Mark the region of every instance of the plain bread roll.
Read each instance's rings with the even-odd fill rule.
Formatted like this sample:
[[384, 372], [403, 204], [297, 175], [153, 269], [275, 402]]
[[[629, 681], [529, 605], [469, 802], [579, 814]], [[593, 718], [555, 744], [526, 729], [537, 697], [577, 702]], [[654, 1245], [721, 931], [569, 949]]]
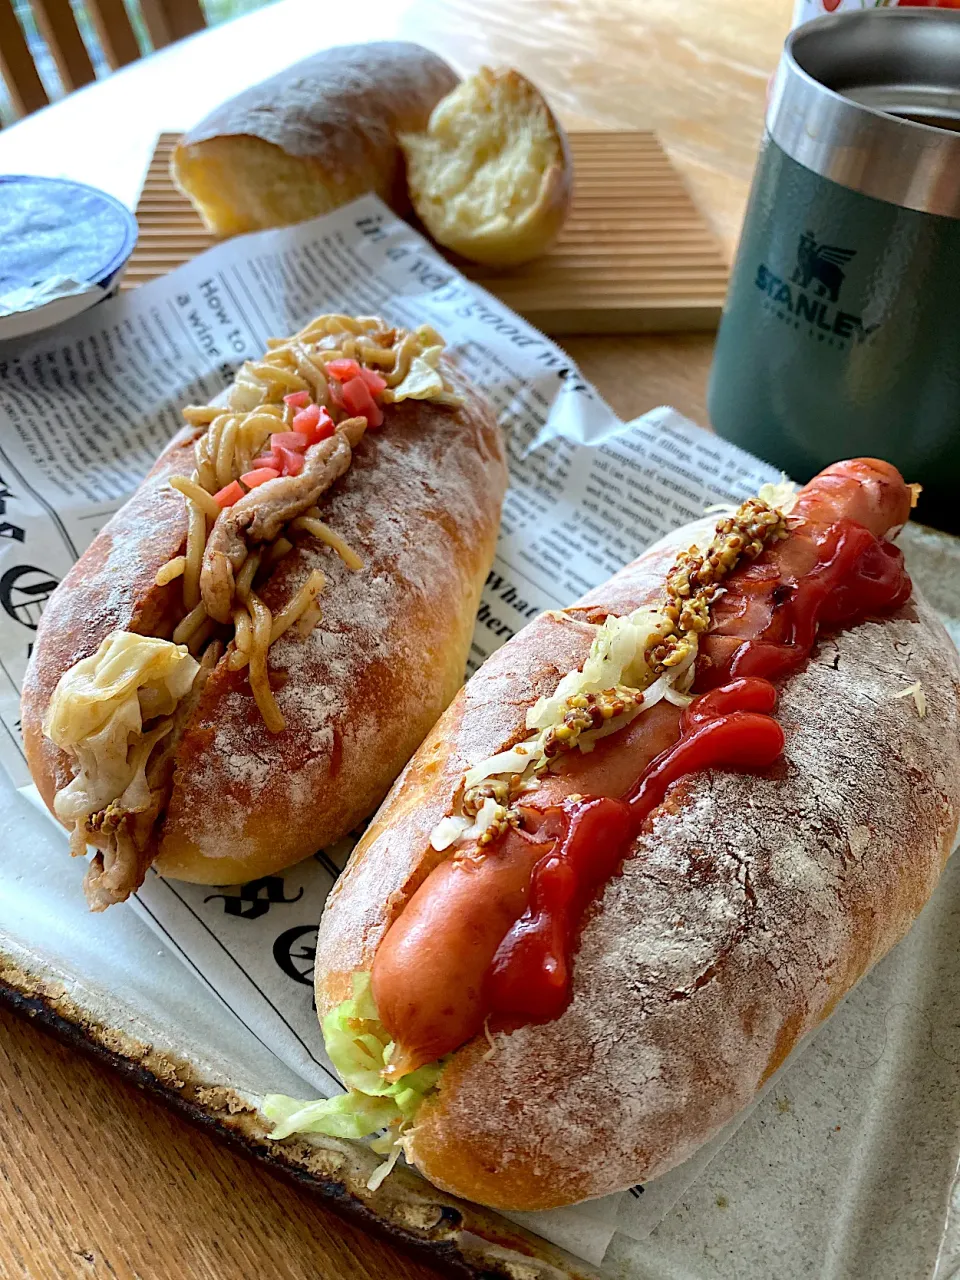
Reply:
[[439, 57], [416, 43], [381, 42], [327, 49], [304, 60], [222, 104], [185, 135], [174, 152], [170, 168], [175, 182], [194, 204], [209, 229], [219, 237], [290, 224], [329, 212], [369, 192], [374, 192], [400, 213], [409, 207], [397, 134], [425, 128], [432, 109], [459, 82], [456, 73]]
[[544, 253], [556, 240], [567, 214], [572, 192], [572, 169], [565, 134], [539, 91], [517, 71], [482, 69], [451, 92], [433, 109], [426, 129], [402, 133], [400, 140], [406, 157], [408, 183], [414, 208], [436, 242], [475, 262], [496, 267], [513, 266]]

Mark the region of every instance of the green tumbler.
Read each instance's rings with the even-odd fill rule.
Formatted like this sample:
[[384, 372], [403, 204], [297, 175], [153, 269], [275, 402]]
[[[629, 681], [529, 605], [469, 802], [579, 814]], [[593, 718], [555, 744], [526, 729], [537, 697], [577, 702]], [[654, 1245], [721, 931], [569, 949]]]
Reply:
[[882, 456], [924, 487], [920, 519], [960, 531], [960, 11], [893, 9], [843, 13], [807, 24], [789, 37], [772, 91], [765, 134], [715, 351], [709, 390], [709, 415], [718, 433], [766, 459], [801, 482], [839, 457]]

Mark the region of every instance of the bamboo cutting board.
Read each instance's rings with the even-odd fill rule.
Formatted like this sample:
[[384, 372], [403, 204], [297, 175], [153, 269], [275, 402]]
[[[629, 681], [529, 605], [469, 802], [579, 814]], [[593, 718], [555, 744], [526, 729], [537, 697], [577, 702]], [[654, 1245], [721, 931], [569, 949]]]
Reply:
[[[548, 255], [521, 267], [501, 272], [457, 262], [463, 272], [548, 334], [713, 330], [718, 323], [729, 276], [717, 239], [694, 204], [655, 135], [644, 132], [583, 132], [570, 135], [575, 187], [571, 211], [559, 241]], [[169, 158], [179, 135], [163, 133], [158, 141], [136, 211], [141, 235], [125, 276], [125, 288], [146, 282], [193, 258], [213, 243], [189, 201], [175, 188], [169, 175]]]

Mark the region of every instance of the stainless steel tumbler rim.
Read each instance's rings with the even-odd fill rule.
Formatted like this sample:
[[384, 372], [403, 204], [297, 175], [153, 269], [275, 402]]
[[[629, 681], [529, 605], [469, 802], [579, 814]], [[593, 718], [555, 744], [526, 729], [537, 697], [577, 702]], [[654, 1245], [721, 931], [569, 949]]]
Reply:
[[960, 131], [917, 122], [918, 117], [946, 118], [960, 130], [960, 10], [910, 9], [856, 10], [818, 19], [795, 30], [787, 40], [771, 92], [766, 128], [772, 140], [796, 162], [842, 186], [905, 208], [960, 219]]

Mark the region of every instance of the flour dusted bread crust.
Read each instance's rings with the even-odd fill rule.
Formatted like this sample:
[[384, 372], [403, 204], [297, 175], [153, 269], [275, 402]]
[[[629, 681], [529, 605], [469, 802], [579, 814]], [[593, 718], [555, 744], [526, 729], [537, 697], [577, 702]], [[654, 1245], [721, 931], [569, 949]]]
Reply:
[[368, 192], [374, 192], [400, 213], [409, 207], [397, 134], [423, 129], [435, 104], [459, 82], [455, 72], [438, 56], [416, 44], [405, 42], [377, 42], [324, 50], [249, 89], [215, 109], [180, 141], [171, 160], [174, 180], [192, 201], [210, 229], [220, 237], [293, 223], [329, 212]]
[[[283, 733], [269, 732], [251, 695], [246, 670], [230, 670], [225, 655], [207, 680], [177, 748], [172, 794], [161, 825], [156, 869], [165, 875], [203, 883], [239, 883], [292, 864], [348, 832], [373, 810], [462, 681], [479, 595], [493, 552], [506, 474], [500, 433], [489, 406], [451, 366], [444, 373], [463, 400], [459, 408], [411, 400], [386, 406], [384, 427], [366, 433], [354, 451], [351, 467], [319, 500], [320, 517], [358, 553], [365, 567], [352, 573], [330, 547], [307, 538], [281, 559], [263, 588], [264, 601], [276, 611], [317, 567], [326, 575], [321, 620], [304, 639], [293, 629], [272, 644], [269, 662], [276, 698], [287, 723]], [[73, 763], [42, 733], [41, 722], [59, 677], [115, 629], [159, 635], [180, 580], [161, 588], [153, 583], [159, 567], [182, 550], [187, 529], [184, 498], [166, 484], [171, 476], [189, 476], [194, 466], [193, 441], [200, 431], [187, 429], [171, 444], [133, 498], [107, 525], [66, 578], [45, 609], [23, 691], [22, 720], [28, 762], [46, 804], [73, 774]]]
[[[787, 736], [784, 756], [762, 774], [697, 773], [676, 784], [621, 870], [587, 914], [574, 967], [572, 1003], [557, 1021], [475, 1039], [453, 1055], [405, 1136], [406, 1155], [439, 1187], [499, 1208], [542, 1209], [604, 1194], [657, 1176], [682, 1161], [744, 1106], [797, 1043], [907, 931], [937, 882], [955, 838], [960, 810], [960, 659], [932, 610], [916, 593], [896, 615], [822, 637], [808, 666], [783, 684], [777, 714]], [[349, 993], [349, 973], [368, 968], [391, 922], [441, 855], [430, 848], [430, 831], [448, 811], [467, 766], [523, 738], [525, 709], [587, 657], [593, 622], [655, 600], [676, 550], [689, 544], [696, 529], [687, 526], [561, 615], [542, 615], [498, 652], [464, 688], [400, 777], [331, 896], [317, 940], [317, 1005], [321, 1016]], [[926, 698], [925, 717], [910, 698], [893, 697], [918, 681]]]

